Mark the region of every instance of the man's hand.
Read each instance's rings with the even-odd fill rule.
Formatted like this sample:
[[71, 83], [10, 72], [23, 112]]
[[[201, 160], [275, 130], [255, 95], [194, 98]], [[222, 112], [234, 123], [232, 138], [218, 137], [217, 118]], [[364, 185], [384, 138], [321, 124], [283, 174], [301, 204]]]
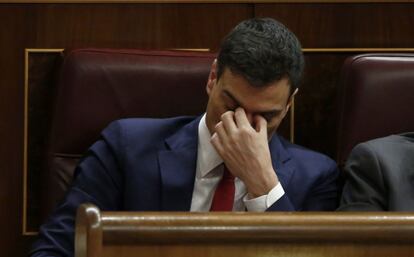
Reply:
[[246, 186], [250, 197], [255, 198], [269, 193], [269, 191], [277, 185], [278, 179], [272, 166], [271, 158], [268, 144], [267, 131], [267, 122], [262, 116], [258, 115], [252, 117], [255, 128], [252, 127], [243, 108], [237, 108], [235, 112], [229, 111], [225, 113], [221, 116], [221, 121], [215, 127], [215, 132], [212, 136], [211, 141], [213, 145], [223, 159], [227, 167], [232, 174], [242, 180]]

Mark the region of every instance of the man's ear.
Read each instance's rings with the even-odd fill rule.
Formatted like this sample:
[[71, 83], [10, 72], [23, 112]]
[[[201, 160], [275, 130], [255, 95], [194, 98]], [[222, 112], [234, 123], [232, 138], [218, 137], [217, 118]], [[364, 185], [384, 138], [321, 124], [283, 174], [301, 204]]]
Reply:
[[286, 111], [287, 112], [293, 103], [294, 102], [294, 98], [298, 91], [298, 88], [295, 89], [295, 90], [291, 95], [288, 100]]
[[285, 116], [288, 112], [294, 101], [294, 98], [298, 91], [298, 88], [296, 88], [294, 92], [290, 95], [285, 109], [283, 115], [283, 120]]
[[207, 94], [210, 95], [211, 92], [213, 88], [216, 83], [217, 77], [217, 59], [214, 59], [213, 63], [212, 63], [208, 79], [206, 87]]

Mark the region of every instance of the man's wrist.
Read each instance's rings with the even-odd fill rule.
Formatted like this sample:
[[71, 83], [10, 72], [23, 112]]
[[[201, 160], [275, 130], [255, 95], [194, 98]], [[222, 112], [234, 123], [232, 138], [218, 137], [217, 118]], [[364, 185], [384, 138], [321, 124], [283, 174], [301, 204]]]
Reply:
[[267, 195], [279, 182], [275, 172], [274, 172], [273, 168], [266, 174], [270, 174], [266, 177], [265, 177], [260, 180], [255, 180], [255, 183], [251, 185], [246, 185], [248, 193], [251, 199], [252, 198], [256, 198], [265, 195]]

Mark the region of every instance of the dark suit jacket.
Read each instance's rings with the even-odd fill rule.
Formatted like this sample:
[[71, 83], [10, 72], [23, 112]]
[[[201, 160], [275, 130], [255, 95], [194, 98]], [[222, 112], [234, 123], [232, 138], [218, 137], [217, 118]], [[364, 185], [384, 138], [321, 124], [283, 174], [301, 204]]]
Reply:
[[398, 135], [394, 135], [383, 138], [373, 140], [357, 145], [352, 151], [345, 167], [347, 178], [339, 210], [360, 211], [414, 211], [414, 132]]
[[[41, 228], [38, 241], [33, 246], [33, 256], [73, 256], [74, 221], [76, 209], [81, 203], [90, 202], [96, 205], [102, 210], [165, 211], [190, 211], [196, 168], [199, 117], [179, 117], [168, 119], [127, 119], [114, 122], [102, 133], [101, 139], [90, 148], [88, 153], [75, 170], [75, 180], [64, 201], [55, 211], [48, 221]], [[323, 155], [292, 144], [275, 134], [269, 144], [273, 165], [286, 194], [267, 210], [271, 211], [332, 210], [337, 207], [338, 189], [336, 182], [338, 174], [335, 162]]]

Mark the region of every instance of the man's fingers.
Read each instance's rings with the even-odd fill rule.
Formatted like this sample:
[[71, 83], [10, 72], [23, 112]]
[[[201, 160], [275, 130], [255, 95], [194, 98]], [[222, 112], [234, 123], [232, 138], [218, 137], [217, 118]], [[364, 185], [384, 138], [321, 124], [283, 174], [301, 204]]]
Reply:
[[263, 135], [266, 135], [267, 137], [267, 121], [260, 115], [256, 115], [254, 116], [255, 122], [255, 127], [257, 132]]
[[239, 128], [242, 127], [251, 127], [250, 123], [246, 114], [244, 110], [245, 109], [238, 107], [235, 111], [235, 118], [236, 124]]
[[226, 138], [227, 134], [222, 121], [221, 121], [215, 125], [215, 131], [218, 135], [221, 138], [219, 139], [223, 139]]
[[221, 157], [224, 150], [220, 139], [217, 133], [214, 133], [211, 138], [211, 142], [214, 147], [219, 154]]
[[227, 134], [231, 134], [236, 132], [237, 131], [237, 127], [234, 118], [234, 112], [232, 111], [227, 111], [221, 116], [221, 120], [223, 123], [223, 125], [227, 133]]

